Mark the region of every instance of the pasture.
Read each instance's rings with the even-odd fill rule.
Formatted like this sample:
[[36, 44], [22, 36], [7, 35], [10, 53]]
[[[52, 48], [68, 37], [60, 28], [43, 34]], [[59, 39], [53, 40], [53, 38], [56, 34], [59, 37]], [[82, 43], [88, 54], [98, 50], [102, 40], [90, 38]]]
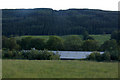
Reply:
[[118, 76], [118, 63], [116, 62], [98, 62], [88, 61], [72, 60], [3, 60], [2, 71], [3, 69], [3, 78], [117, 78]]
[[[104, 43], [106, 41], [110, 39], [110, 34], [106, 34], [102, 35], [89, 35], [92, 37], [96, 40], [97, 40], [100, 45]], [[38, 38], [42, 38], [43, 39], [48, 40], [50, 35], [45, 35], [37, 36], [28, 35], [24, 36], [17, 36], [16, 39], [19, 40], [26, 37]], [[61, 38], [66, 39], [66, 37], [71, 36], [69, 35], [63, 35], [65, 36], [60, 36]], [[77, 36], [81, 38], [82, 39], [83, 38], [82, 35], [75, 35], [73, 36]]]
[[106, 41], [110, 39], [110, 34], [107, 34], [103, 35], [89, 35], [92, 37], [96, 40], [97, 40], [99, 44], [102, 44]]
[[18, 36], [14, 37], [18, 40], [19, 40], [23, 38], [29, 37], [36, 38], [48, 39], [50, 37], [48, 35], [44, 35], [43, 37], [43, 35], [39, 36], [34, 35], [36, 36], [29, 35], [25, 35], [27, 36]]

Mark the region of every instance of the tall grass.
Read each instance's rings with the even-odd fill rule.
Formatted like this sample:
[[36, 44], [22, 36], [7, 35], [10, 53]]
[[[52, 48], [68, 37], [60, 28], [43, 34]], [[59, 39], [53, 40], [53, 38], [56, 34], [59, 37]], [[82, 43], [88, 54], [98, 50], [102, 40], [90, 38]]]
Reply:
[[118, 63], [116, 62], [97, 62], [87, 61], [71, 60], [3, 60], [3, 78], [117, 78], [118, 76]]

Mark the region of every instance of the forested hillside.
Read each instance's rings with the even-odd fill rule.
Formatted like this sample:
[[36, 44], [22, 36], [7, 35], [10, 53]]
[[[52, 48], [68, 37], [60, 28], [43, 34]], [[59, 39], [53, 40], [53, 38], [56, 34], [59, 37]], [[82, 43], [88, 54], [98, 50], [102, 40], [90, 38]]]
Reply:
[[118, 12], [116, 11], [106, 11], [90, 9], [77, 9], [59, 10], [59, 11], [47, 8], [41, 8], [37, 9], [4, 9], [3, 12], [3, 22], [2, 26], [3, 30], [3, 35], [9, 36], [10, 35], [54, 35], [61, 35], [76, 34], [78, 35], [83, 33], [83, 31], [87, 31], [91, 34], [102, 34], [106, 33], [109, 34], [113, 32], [111, 31], [117, 30], [118, 24]]

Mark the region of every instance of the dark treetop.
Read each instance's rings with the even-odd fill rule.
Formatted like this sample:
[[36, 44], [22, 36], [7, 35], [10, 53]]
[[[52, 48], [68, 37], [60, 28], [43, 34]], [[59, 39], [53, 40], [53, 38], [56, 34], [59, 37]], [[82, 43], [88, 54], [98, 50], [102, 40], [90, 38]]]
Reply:
[[117, 26], [118, 20], [118, 12], [116, 11], [107, 11], [92, 9], [77, 9], [59, 10], [59, 11], [47, 8], [39, 8], [37, 9], [4, 9], [3, 12], [3, 35], [9, 36], [10, 35], [61, 35], [76, 34], [80, 35], [79, 34], [83, 33], [83, 31], [87, 31], [91, 34], [103, 34], [105, 33], [110, 34], [112, 31], [117, 30], [118, 24]]

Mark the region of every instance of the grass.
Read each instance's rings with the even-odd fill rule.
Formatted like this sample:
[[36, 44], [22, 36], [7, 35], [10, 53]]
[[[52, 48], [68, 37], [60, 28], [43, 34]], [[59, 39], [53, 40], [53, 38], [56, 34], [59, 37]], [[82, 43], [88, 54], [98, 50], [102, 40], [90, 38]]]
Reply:
[[99, 44], [102, 44], [106, 41], [110, 39], [110, 34], [107, 34], [103, 35], [89, 35], [99, 42]]
[[65, 36], [61, 36], [61, 38], [65, 39], [69, 36], [76, 36], [81, 38], [82, 39], [83, 38], [82, 35], [63, 35]]
[[46, 35], [38, 36], [34, 35], [36, 36], [26, 35], [28, 36], [17, 36], [16, 39], [19, 40], [23, 38], [29, 37], [36, 38], [48, 39], [50, 37]]
[[2, 55], [1, 57], [2, 53], [2, 50], [0, 48], [0, 80], [1, 80], [2, 76]]
[[3, 60], [3, 78], [117, 78], [118, 76], [118, 63], [116, 62], [97, 62], [87, 61], [71, 60], [51, 60], [53, 61], [49, 60]]
[[1, 80], [2, 76], [2, 59], [0, 57], [0, 80]]
[[[100, 45], [104, 43], [105, 41], [110, 39], [110, 34], [107, 34], [103, 35], [89, 35], [99, 42]], [[38, 38], [42, 38], [46, 40], [50, 39], [49, 38], [49, 35], [45, 35], [35, 36], [27, 35], [25, 36], [20, 36], [16, 37], [17, 40], [27, 37]], [[65, 35], [63, 36], [59, 36], [64, 39], [68, 36], [71, 36], [69, 35]], [[82, 35], [75, 35], [73, 36], [77, 36], [81, 38], [82, 39], [83, 38]]]

